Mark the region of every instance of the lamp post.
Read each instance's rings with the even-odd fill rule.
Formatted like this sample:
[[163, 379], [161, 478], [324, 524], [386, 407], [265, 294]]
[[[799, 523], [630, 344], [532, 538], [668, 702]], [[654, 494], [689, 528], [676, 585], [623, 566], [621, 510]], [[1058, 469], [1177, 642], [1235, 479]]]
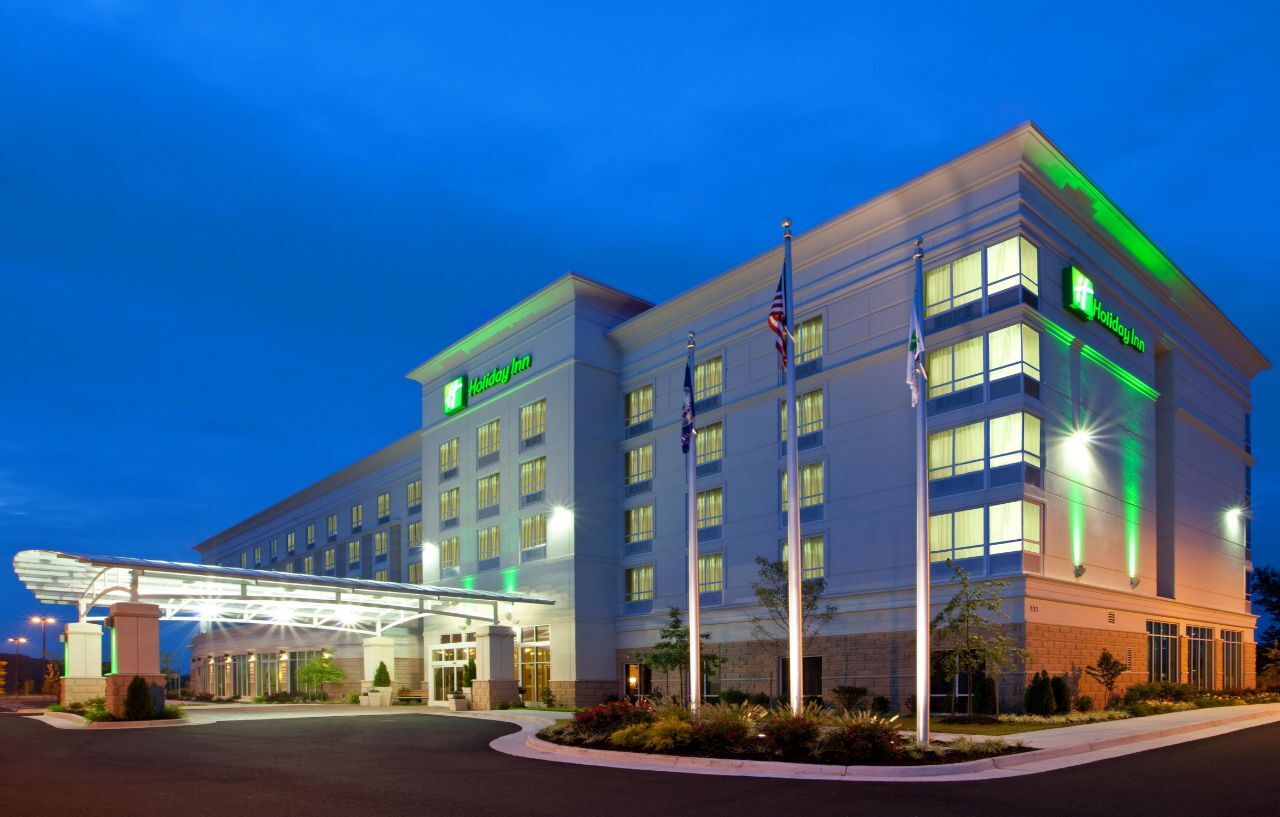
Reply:
[[21, 656], [21, 646], [29, 641], [24, 637], [10, 637], [6, 640], [11, 643], [15, 644], [15, 648], [17, 656]]
[[40, 624], [41, 630], [41, 658], [47, 661], [46, 636], [46, 629], [47, 625], [57, 623], [55, 618], [48, 616], [34, 616], [29, 620], [33, 624]]

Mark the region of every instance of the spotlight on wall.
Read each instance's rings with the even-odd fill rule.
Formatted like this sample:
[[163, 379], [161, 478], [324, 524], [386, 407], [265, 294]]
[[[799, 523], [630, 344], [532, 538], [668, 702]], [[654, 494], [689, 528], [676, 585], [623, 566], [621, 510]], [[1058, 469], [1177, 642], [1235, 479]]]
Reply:
[[1067, 438], [1065, 448], [1069, 457], [1078, 463], [1085, 460], [1089, 455], [1092, 444], [1095, 438], [1093, 433], [1088, 429], [1084, 427], [1075, 429]]
[[548, 525], [548, 535], [558, 535], [567, 531], [571, 528], [573, 519], [573, 512], [564, 506], [554, 506], [552, 511]]
[[1082, 577], [1086, 571], [1085, 565], [1081, 564], [1076, 564], [1074, 570], [1074, 574], [1076, 578]]
[[1132, 576], [1134, 577], [1130, 577], [1130, 585], [1132, 589], [1136, 589], [1140, 582], [1140, 578], [1136, 576]]

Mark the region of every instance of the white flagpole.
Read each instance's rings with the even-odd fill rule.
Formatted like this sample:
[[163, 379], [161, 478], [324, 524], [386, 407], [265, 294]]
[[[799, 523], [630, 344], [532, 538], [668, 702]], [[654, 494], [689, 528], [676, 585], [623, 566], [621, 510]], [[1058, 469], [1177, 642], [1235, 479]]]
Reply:
[[795, 345], [792, 333], [795, 316], [792, 279], [791, 242], [791, 220], [787, 217], [781, 223], [784, 233], [784, 292], [788, 358], [785, 373], [785, 396], [787, 423], [786, 467], [787, 471], [787, 512], [789, 680], [790, 704], [794, 713], [799, 714], [803, 707], [803, 643], [802, 578], [803, 569], [800, 539], [800, 522], [797, 431], [797, 403], [795, 373]]
[[[927, 445], [926, 398], [927, 383], [921, 375], [920, 365], [916, 365], [914, 375], [918, 397], [916, 401], [916, 657], [916, 694], [917, 742], [927, 743], [929, 739], [931, 669], [930, 664], [930, 635], [931, 601], [928, 529], [929, 512], [928, 479], [926, 457]], [[913, 322], [922, 334], [923, 306], [922, 239], [917, 238], [915, 244], [915, 284], [913, 298]], [[923, 336], [916, 338], [917, 349], [923, 342]]]
[[[689, 698], [691, 711], [697, 712], [700, 704], [701, 688], [700, 644], [700, 578], [697, 524], [696, 455], [696, 434], [691, 434], [686, 454], [688, 555], [688, 573], [689, 579], [688, 598], [690, 678]], [[687, 365], [689, 373], [694, 370], [695, 341], [694, 333], [689, 332], [687, 346]]]

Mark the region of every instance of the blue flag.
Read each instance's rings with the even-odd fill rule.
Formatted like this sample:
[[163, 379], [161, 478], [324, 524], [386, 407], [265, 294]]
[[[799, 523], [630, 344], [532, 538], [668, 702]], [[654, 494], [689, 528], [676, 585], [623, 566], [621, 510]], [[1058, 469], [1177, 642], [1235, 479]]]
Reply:
[[686, 363], [682, 410], [681, 444], [683, 453], [688, 453], [694, 432], [694, 419], [695, 415], [693, 393], [692, 373], [690, 366]]

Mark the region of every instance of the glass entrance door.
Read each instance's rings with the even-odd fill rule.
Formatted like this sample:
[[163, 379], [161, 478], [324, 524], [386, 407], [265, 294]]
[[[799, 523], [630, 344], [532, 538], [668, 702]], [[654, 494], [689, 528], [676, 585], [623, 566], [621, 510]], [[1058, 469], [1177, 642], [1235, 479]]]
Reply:
[[453, 691], [462, 689], [466, 682], [467, 663], [476, 656], [474, 647], [436, 647], [431, 650], [432, 680], [432, 700], [439, 702], [447, 701]]

